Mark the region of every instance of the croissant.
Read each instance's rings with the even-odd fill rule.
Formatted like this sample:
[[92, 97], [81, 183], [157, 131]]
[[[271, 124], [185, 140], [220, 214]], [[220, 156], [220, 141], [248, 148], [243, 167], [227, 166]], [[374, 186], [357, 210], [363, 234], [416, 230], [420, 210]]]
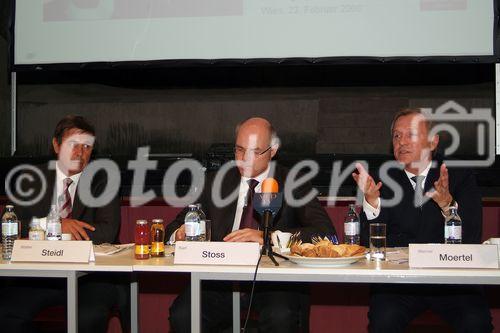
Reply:
[[365, 247], [358, 245], [354, 244], [347, 247], [346, 250], [345, 256], [352, 256], [361, 255], [365, 253], [366, 249]]
[[302, 256], [307, 257], [317, 257], [317, 254], [315, 250], [315, 245], [314, 245], [310, 243], [306, 243], [302, 244]]
[[335, 249], [333, 245], [330, 243], [331, 244], [326, 244], [318, 246], [316, 246], [315, 250], [318, 257], [329, 258], [339, 257], [340, 255]]
[[305, 257], [317, 257], [326, 258], [347, 257], [365, 254], [366, 248], [362, 246], [354, 244], [342, 244], [334, 245], [331, 241], [327, 240], [319, 240], [315, 244], [307, 243], [300, 243], [292, 244], [290, 250], [292, 255], [297, 255]]
[[331, 245], [334, 249], [339, 255], [341, 257], [345, 256], [346, 250], [348, 249], [345, 247], [349, 245], [345, 244], [340, 244], [338, 245]]

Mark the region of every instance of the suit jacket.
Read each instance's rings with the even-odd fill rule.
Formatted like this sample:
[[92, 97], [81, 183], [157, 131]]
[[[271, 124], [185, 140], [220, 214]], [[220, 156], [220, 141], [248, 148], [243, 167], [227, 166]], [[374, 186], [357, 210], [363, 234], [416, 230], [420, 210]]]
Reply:
[[[421, 208], [413, 206], [415, 192], [409, 179], [403, 170], [391, 169], [389, 175], [403, 190], [403, 199], [399, 204], [393, 207], [381, 207], [380, 215], [375, 219], [368, 221], [364, 212], [361, 214], [362, 228], [362, 238], [363, 244], [368, 244], [369, 232], [369, 223], [387, 223], [387, 246], [392, 247], [401, 246], [406, 247], [410, 243], [444, 243], [444, 218], [438, 205], [430, 198]], [[462, 243], [477, 243], [481, 242], [482, 226], [482, 210], [481, 197], [472, 171], [468, 169], [448, 168], [449, 176], [449, 191], [458, 204], [458, 213], [462, 221]], [[441, 163], [437, 162], [438, 166], [430, 169], [424, 183], [424, 193], [430, 190], [439, 177], [439, 167]], [[381, 198], [390, 199], [395, 195], [385, 184], [381, 189]]]
[[[303, 206], [299, 207], [291, 207], [283, 199], [283, 205], [274, 220], [272, 229], [293, 233], [297, 231], [301, 231], [301, 236], [304, 241], [309, 241], [312, 236], [317, 235], [335, 234], [335, 230], [326, 212], [315, 197]], [[237, 205], [237, 199], [233, 201], [225, 207], [219, 208], [214, 205], [211, 194], [214, 179], [216, 172], [208, 173], [205, 179], [205, 184], [199, 200], [208, 219], [212, 220], [212, 240], [221, 242], [223, 238], [232, 231]], [[222, 181], [221, 192], [221, 197], [225, 198], [234, 191], [238, 191], [240, 183], [241, 175], [236, 167], [229, 170]], [[187, 209], [184, 209], [167, 227], [166, 233], [168, 237], [178, 228], [184, 223], [184, 219]], [[280, 191], [284, 190], [284, 186], [288, 170], [277, 165], [274, 173], [274, 177], [278, 182]], [[312, 185], [308, 182], [293, 191], [294, 198], [301, 198], [308, 194], [312, 189]], [[254, 211], [255, 216], [259, 219], [256, 212]]]
[[[118, 194], [114, 197], [110, 203], [101, 207], [88, 207], [84, 205], [80, 199], [79, 193], [79, 187], [83, 179], [89, 177], [84, 170], [81, 176], [76, 189], [72, 209], [72, 218], [78, 220], [85, 222], [95, 227], [95, 231], [85, 230], [94, 244], [117, 242], [119, 229], [121, 220], [120, 209], [120, 199]], [[56, 178], [56, 170], [49, 170], [47, 165], [39, 166], [45, 178], [47, 189], [40, 200], [34, 204], [29, 206], [16, 206], [15, 210], [21, 223], [21, 233], [22, 237], [28, 237], [29, 224], [32, 217], [43, 217], [47, 216], [54, 200], [56, 186], [55, 182]], [[91, 192], [94, 197], [98, 197], [105, 190], [107, 182], [106, 172], [101, 171], [96, 173], [91, 184]], [[41, 189], [41, 183], [38, 180], [29, 186], [36, 189]]]

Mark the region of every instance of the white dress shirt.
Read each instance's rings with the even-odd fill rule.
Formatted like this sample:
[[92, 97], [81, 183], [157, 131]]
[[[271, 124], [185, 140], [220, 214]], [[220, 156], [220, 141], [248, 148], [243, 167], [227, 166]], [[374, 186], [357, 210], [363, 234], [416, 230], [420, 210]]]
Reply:
[[[64, 189], [64, 185], [63, 180], [69, 177], [62, 172], [62, 171], [59, 167], [57, 161], [56, 163], [55, 196], [52, 200], [52, 205], [56, 205], [56, 209], [59, 209], [58, 204], [58, 199], [63, 193]], [[77, 185], [80, 177], [82, 173], [81, 172], [70, 177], [73, 181], [70, 185], [68, 189], [71, 198], [72, 206], [74, 201]], [[45, 230], [46, 230], [47, 219], [44, 217], [39, 219], [40, 223], [40, 227]]]
[[252, 178], [242, 176], [240, 182], [238, 199], [237, 204], [236, 211], [234, 219], [232, 231], [238, 230], [240, 225], [242, 213], [246, 202], [247, 202], [246, 197], [249, 189], [248, 180], [253, 179], [257, 180], [259, 182], [255, 188], [255, 193], [261, 193], [262, 186], [262, 182], [267, 178], [270, 170], [270, 166], [268, 166], [266, 170], [257, 176]]
[[80, 177], [82, 173], [81, 172], [77, 174], [73, 175], [69, 177], [62, 172], [60, 168], [59, 167], [58, 162], [56, 162], [56, 197], [52, 200], [54, 200], [52, 204], [58, 205], [57, 199], [63, 194], [64, 188], [64, 181], [66, 178], [70, 178], [72, 181], [68, 189], [70, 194], [72, 204], [73, 204], [75, 196], [77, 185]]

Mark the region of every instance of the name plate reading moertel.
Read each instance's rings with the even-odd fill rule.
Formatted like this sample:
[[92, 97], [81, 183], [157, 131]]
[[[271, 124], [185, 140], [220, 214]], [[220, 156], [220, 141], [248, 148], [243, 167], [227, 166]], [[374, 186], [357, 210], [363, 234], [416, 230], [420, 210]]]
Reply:
[[76, 263], [87, 263], [91, 261], [95, 261], [95, 257], [93, 249], [92, 241], [49, 241], [15, 240], [13, 248], [11, 262], [53, 262]]
[[413, 268], [498, 268], [498, 254], [496, 245], [459, 244], [409, 244], [409, 266]]
[[254, 242], [194, 242], [178, 241], [175, 246], [174, 264], [197, 264], [220, 265], [256, 265], [260, 255], [259, 244]]

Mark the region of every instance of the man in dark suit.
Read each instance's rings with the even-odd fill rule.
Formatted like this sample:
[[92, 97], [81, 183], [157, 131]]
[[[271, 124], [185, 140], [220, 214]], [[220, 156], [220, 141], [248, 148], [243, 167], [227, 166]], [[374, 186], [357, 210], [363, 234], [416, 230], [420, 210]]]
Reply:
[[[80, 185], [86, 179], [92, 177], [83, 170], [89, 163], [94, 144], [95, 132], [93, 126], [82, 117], [76, 116], [67, 116], [57, 123], [52, 142], [57, 158], [54, 169], [43, 167], [42, 173], [45, 178], [47, 188], [39, 202], [27, 206], [20, 205], [15, 208], [22, 225], [22, 236], [27, 237], [31, 218], [47, 216], [52, 204], [57, 207], [62, 223], [62, 232], [70, 234], [74, 240], [92, 240], [95, 245], [106, 242], [112, 243], [116, 241], [120, 225], [120, 204], [118, 195], [113, 196], [110, 201], [99, 207], [87, 207], [82, 202]], [[32, 321], [40, 310], [50, 306], [66, 304], [65, 281], [32, 279], [25, 281], [15, 281], [4, 290], [0, 299], [0, 320], [3, 332], [30, 332], [35, 331]], [[123, 289], [115, 286], [118, 281], [110, 281], [111, 277], [100, 275], [89, 275], [80, 279], [79, 290], [79, 332], [106, 332], [110, 309], [116, 305], [126, 303], [126, 295]], [[98, 173], [91, 180], [90, 194], [94, 197], [99, 197], [105, 189], [108, 181], [104, 173]], [[41, 183], [22, 184], [30, 188], [40, 190]]]
[[[232, 202], [222, 207], [212, 195], [212, 188], [217, 189], [216, 174], [208, 174], [200, 199], [207, 216], [212, 222], [212, 241], [253, 242], [263, 243], [263, 233], [258, 227], [258, 218], [249, 201], [255, 192], [259, 192], [263, 180], [269, 177], [275, 178], [279, 184], [280, 190], [286, 191], [287, 170], [279, 166], [272, 167], [271, 160], [275, 155], [279, 146], [279, 140], [270, 123], [263, 118], [251, 118], [241, 123], [236, 130], [235, 157], [236, 167], [232, 168], [223, 176], [220, 188], [222, 199], [233, 195]], [[259, 283], [256, 287], [254, 302], [254, 309], [259, 312], [259, 330], [265, 332], [295, 332], [299, 330], [299, 314], [301, 310], [309, 314], [309, 309], [300, 309], [301, 300], [307, 299], [307, 294], [299, 292], [304, 287], [283, 283]], [[299, 207], [293, 207], [285, 200], [275, 220], [273, 229], [290, 232], [300, 231], [303, 239], [308, 242], [313, 235], [335, 234], [335, 231], [329, 218], [317, 199], [313, 198]], [[232, 296], [230, 283], [207, 283], [203, 285], [202, 302], [202, 326], [204, 331], [220, 331], [231, 324], [231, 317]], [[170, 322], [176, 332], [190, 332], [190, 293], [188, 289], [177, 298], [170, 310]], [[167, 235], [176, 240], [185, 240], [184, 216], [187, 210], [183, 210], [167, 228]], [[312, 185], [308, 182], [291, 191], [295, 199], [303, 198], [312, 191]], [[309, 327], [302, 327], [306, 332]]]
[[[481, 242], [482, 221], [481, 197], [472, 172], [466, 169], [449, 169], [434, 153], [440, 140], [437, 135], [429, 136], [431, 125], [423, 112], [419, 109], [404, 109], [395, 115], [391, 129], [394, 155], [401, 168], [392, 168], [387, 174], [394, 183], [391, 187], [375, 181], [360, 164], [357, 165], [358, 173], [353, 173], [353, 177], [364, 194], [362, 221], [362, 237], [365, 244], [369, 241], [369, 223], [385, 223], [387, 227], [387, 247], [407, 247], [409, 243], [444, 243], [444, 220], [452, 206], [457, 207], [462, 220], [462, 243], [477, 243]], [[377, 285], [372, 287], [369, 315], [369, 332], [403, 332], [412, 319], [425, 310], [430, 309], [438, 314], [453, 327], [456, 332], [488, 332], [492, 330], [491, 317], [488, 306], [479, 287], [472, 286], [424, 285]], [[398, 202], [394, 205], [385, 205], [386, 201], [395, 198]], [[395, 191], [394, 186], [399, 186], [402, 192]]]

